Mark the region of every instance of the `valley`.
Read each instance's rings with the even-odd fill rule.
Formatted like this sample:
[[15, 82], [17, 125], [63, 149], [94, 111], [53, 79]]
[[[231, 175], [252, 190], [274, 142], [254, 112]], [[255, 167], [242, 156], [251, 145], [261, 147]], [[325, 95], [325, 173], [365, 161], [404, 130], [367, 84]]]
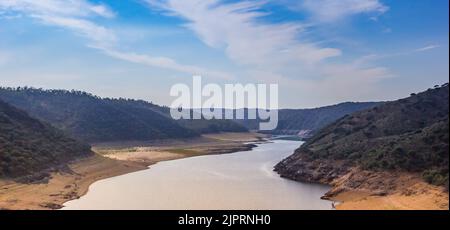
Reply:
[[[211, 156], [210, 162], [215, 162], [224, 154], [231, 154], [229, 168], [242, 163], [232, 160], [234, 156], [242, 157], [248, 164], [238, 169], [242, 171], [242, 180], [246, 180], [245, 167], [254, 168], [262, 180], [274, 179], [272, 168], [282, 177], [269, 183], [288, 183], [286, 179], [297, 181], [301, 191], [316, 187], [308, 184], [332, 186], [326, 190], [321, 187], [313, 196], [335, 202], [336, 209], [448, 209], [448, 83], [398, 101], [373, 103], [345, 103], [316, 109], [298, 110], [280, 110], [281, 120], [277, 129], [270, 132], [259, 132], [254, 129], [255, 120], [174, 120], [170, 117], [168, 108], [139, 100], [101, 98], [87, 93], [75, 91], [46, 90], [30, 88], [0, 88], [0, 103], [0, 170], [0, 209], [61, 209], [65, 203], [85, 197], [92, 186], [106, 180], [114, 181], [122, 176], [142, 171], [153, 173], [152, 167], [160, 168], [159, 162], [176, 165], [181, 159], [192, 158], [194, 163], [203, 156]], [[296, 209], [324, 207], [320, 202], [305, 206], [302, 199], [292, 201], [300, 206], [284, 206]], [[266, 149], [264, 153], [271, 159], [267, 162], [257, 162], [259, 148]], [[222, 179], [232, 177], [233, 172], [224, 167], [222, 172], [213, 172]], [[279, 207], [275, 202], [270, 205], [261, 203], [257, 207], [268, 209]], [[183, 208], [222, 208], [192, 204]], [[152, 180], [158, 181], [166, 176], [162, 174]], [[255, 158], [245, 158], [246, 151]], [[290, 147], [280, 152], [284, 147], [285, 142]], [[307, 139], [305, 144], [295, 141]], [[235, 207], [244, 208], [234, 202]], [[230, 189], [230, 195], [237, 191]], [[206, 176], [199, 173], [198, 178]], [[302, 196], [309, 197], [303, 191]]]
[[77, 199], [87, 193], [90, 185], [97, 181], [129, 173], [148, 169], [148, 167], [159, 162], [165, 161], [205, 155], [229, 153], [239, 151], [247, 151], [252, 149], [253, 145], [246, 144], [249, 142], [258, 142], [263, 141], [266, 136], [261, 134], [249, 133], [220, 133], [222, 134], [207, 135], [194, 139], [184, 139], [146, 143], [142, 142], [138, 143], [106, 143], [93, 147], [95, 155], [70, 162], [65, 169], [52, 172], [42, 181], [22, 182], [11, 179], [0, 179], [0, 209], [17, 209], [21, 210], [26, 209], [38, 210], [57, 209], [61, 208], [62, 204], [70, 200]]
[[[417, 209], [448, 209], [449, 163], [449, 125], [448, 121], [449, 101], [449, 90], [448, 83], [420, 93], [367, 110], [355, 113], [345, 117], [324, 128], [311, 138], [292, 155], [275, 166], [275, 170], [282, 176], [293, 180], [329, 184], [335, 187], [324, 198], [343, 202], [342, 208], [359, 208], [406, 209], [413, 207]], [[423, 199], [428, 200], [425, 206], [414, 206]], [[365, 202], [372, 203], [377, 203], [381, 206], [363, 205]], [[396, 200], [410, 201], [409, 206], [405, 204]]]

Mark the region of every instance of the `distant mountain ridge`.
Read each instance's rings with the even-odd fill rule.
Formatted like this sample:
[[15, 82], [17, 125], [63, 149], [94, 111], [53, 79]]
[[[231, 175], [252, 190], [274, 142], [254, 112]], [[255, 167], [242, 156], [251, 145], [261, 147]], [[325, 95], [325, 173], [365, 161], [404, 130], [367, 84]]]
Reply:
[[[45, 90], [25, 87], [19, 88], [0, 88], [0, 99], [28, 112], [31, 116], [47, 122], [64, 131], [73, 137], [90, 143], [101, 142], [136, 140], [145, 140], [194, 137], [204, 133], [231, 132], [245, 132], [258, 129], [260, 120], [239, 119], [229, 120], [173, 120], [170, 116], [170, 111], [168, 107], [160, 106], [141, 100], [101, 98], [85, 92], [61, 90]], [[279, 111], [279, 121], [278, 126], [275, 130], [264, 132], [269, 134], [298, 135], [303, 138], [309, 137], [321, 128], [348, 114], [378, 105], [378, 102], [355, 103], [349, 102], [326, 107], [311, 109], [284, 109]]]
[[47, 170], [53, 167], [58, 167], [80, 157], [85, 157], [93, 154], [90, 149], [90, 146], [86, 145], [66, 136], [60, 131], [31, 117], [26, 113], [0, 100], [0, 178], [13, 178], [27, 176]]
[[38, 119], [49, 123], [67, 133], [71, 136], [80, 140], [92, 143], [98, 142], [125, 141], [133, 140], [142, 141], [159, 139], [196, 137], [203, 133], [219, 132], [224, 131], [247, 132], [246, 128], [231, 121], [203, 120], [175, 121], [170, 117], [169, 108], [160, 106], [141, 100], [101, 98], [85, 92], [61, 90], [46, 90], [25, 87], [21, 88], [0, 88], [0, 98], [8, 103], [28, 112], [32, 116]]
[[279, 163], [275, 168], [278, 173], [285, 177], [301, 181], [306, 181], [328, 183], [346, 174], [354, 167], [359, 167], [365, 170], [375, 171], [379, 170], [383, 171], [388, 170], [422, 173], [424, 179], [432, 184], [448, 186], [449, 164], [449, 88], [447, 83], [442, 86], [434, 88], [401, 100], [386, 103], [373, 108], [348, 115], [321, 130], [303, 145], [291, 156]]
[[[268, 131], [264, 131], [264, 133], [279, 135], [298, 135], [303, 138], [307, 138], [311, 136], [322, 128], [343, 117], [351, 113], [371, 108], [383, 103], [381, 102], [346, 102], [335, 105], [309, 109], [283, 109], [279, 110], [278, 119], [279, 119], [278, 126], [275, 130]], [[255, 130], [259, 129], [259, 124], [260, 120], [235, 120], [236, 122], [241, 124], [251, 130]]]

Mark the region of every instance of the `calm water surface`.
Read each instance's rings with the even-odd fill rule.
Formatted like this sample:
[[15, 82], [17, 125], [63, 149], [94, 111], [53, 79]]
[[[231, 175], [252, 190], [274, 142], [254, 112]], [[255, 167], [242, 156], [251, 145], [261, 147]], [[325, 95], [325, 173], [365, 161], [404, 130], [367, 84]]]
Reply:
[[147, 170], [107, 179], [94, 183], [87, 194], [79, 199], [65, 203], [65, 209], [110, 209], [131, 210], [175, 209], [179, 210], [194, 209], [262, 209], [266, 210], [289, 209], [307, 210], [316, 209], [331, 209], [331, 203], [320, 199], [329, 189], [328, 186], [300, 183], [280, 178], [273, 170], [273, 166], [286, 157], [292, 154], [294, 150], [300, 146], [301, 142], [277, 140], [272, 143], [265, 143], [248, 152], [240, 152], [224, 155], [204, 156], [158, 163]]

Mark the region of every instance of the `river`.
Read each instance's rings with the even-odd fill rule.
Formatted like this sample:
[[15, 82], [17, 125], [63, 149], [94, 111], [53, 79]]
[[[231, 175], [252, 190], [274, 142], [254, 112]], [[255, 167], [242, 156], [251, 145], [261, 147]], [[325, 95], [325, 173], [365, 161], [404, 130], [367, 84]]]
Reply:
[[296, 182], [281, 178], [273, 170], [274, 165], [291, 154], [302, 142], [294, 141], [276, 140], [269, 143], [260, 144], [251, 151], [220, 155], [203, 156], [163, 162], [153, 165], [149, 169], [99, 181], [91, 185], [87, 194], [79, 199], [65, 203], [63, 209], [70, 210], [109, 210], [113, 209], [124, 210], [196, 210], [200, 209], [213, 210], [287, 210], [312, 210], [331, 209], [331, 202], [319, 199], [329, 190], [329, 186]]

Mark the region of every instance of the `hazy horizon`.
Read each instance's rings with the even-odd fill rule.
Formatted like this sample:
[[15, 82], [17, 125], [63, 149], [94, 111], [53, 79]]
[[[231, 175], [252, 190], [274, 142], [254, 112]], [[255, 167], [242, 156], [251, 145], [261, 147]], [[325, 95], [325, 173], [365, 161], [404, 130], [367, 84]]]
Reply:
[[56, 1], [0, 0], [0, 85], [12, 87], [23, 86], [51, 89], [81, 90], [103, 97], [140, 99], [169, 107], [173, 98], [169, 96], [171, 86], [178, 83], [192, 84], [192, 75], [202, 75], [206, 83], [278, 83], [280, 88], [280, 108], [313, 108], [337, 104], [344, 102], [387, 101], [399, 99], [448, 82], [449, 66], [448, 1], [434, 0], [432, 5], [430, 1], [354, 0], [344, 0], [337, 2], [326, 0], [279, 1], [191, 0], [146, 0], [120, 1], [104, 0]]
[[[136, 100], [141, 100], [156, 105], [170, 108], [170, 106], [168, 105], [159, 104], [153, 101], [144, 99], [134, 98], [112, 97], [103, 97], [90, 92], [74, 89], [57, 89], [43, 88], [39, 88], [31, 86], [4, 86], [0, 85], [0, 88], [11, 88], [15, 90], [19, 89], [20, 88], [25, 88], [41, 90], [46, 91], [53, 90], [57, 90], [55, 91], [61, 90], [70, 92], [72, 91], [79, 92], [83, 92], [93, 96], [98, 97], [102, 99], [115, 99]], [[277, 109], [280, 110], [295, 110], [299, 109], [300, 110], [304, 109], [304, 110], [321, 108], [325, 107], [329, 107], [342, 104], [349, 103], [368, 103], [389, 102], [387, 101], [342, 101], [344, 102], [339, 102], [335, 104], [332, 104], [315, 107], [293, 108], [292, 107], [286, 108], [281, 107]], [[238, 110], [243, 109], [258, 109], [255, 107], [241, 107], [239, 108], [232, 108], [234, 109]], [[233, 109], [231, 108], [221, 107], [216, 107], [216, 109]], [[197, 109], [199, 108], [194, 108], [192, 107], [188, 109]], [[393, 100], [404, 99], [402, 98], [397, 98], [399, 99], [395, 99]]]

